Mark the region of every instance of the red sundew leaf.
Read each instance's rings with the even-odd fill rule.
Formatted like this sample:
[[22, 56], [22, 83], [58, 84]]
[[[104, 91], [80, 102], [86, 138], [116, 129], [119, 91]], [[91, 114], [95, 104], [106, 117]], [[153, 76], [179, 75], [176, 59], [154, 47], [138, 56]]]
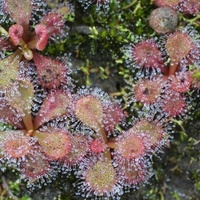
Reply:
[[118, 159], [115, 161], [117, 165], [117, 173], [120, 177], [120, 179], [122, 182], [122, 184], [127, 184], [125, 185], [134, 186], [132, 187], [139, 185], [137, 184], [143, 183], [148, 180], [148, 179], [150, 175], [147, 170], [147, 168], [146, 164], [140, 161], [137, 161], [137, 167], [132, 164], [129, 160], [125, 160], [124, 162], [120, 162], [120, 159]]
[[112, 132], [117, 125], [118, 124], [125, 118], [125, 116], [122, 110], [118, 104], [116, 103], [110, 103], [105, 105], [103, 105], [103, 121], [104, 127], [107, 131]]
[[46, 175], [47, 175], [51, 168], [49, 163], [45, 156], [39, 151], [33, 153], [36, 153], [34, 154], [29, 154], [27, 155], [25, 160], [22, 164], [21, 169], [21, 173], [30, 181], [28, 182], [33, 182], [37, 180]]
[[89, 140], [86, 136], [80, 135], [71, 135], [70, 137], [71, 143], [71, 147], [70, 151], [65, 157], [63, 160], [64, 160], [64, 162], [71, 166], [76, 164], [82, 160], [85, 155], [86, 155], [89, 150]]
[[177, 64], [186, 56], [188, 55], [192, 48], [192, 43], [188, 35], [184, 33], [178, 32], [176, 32], [172, 34], [168, 37], [166, 44], [166, 48], [172, 63]]
[[135, 61], [138, 66], [148, 68], [161, 68], [159, 67], [163, 66], [164, 62], [163, 60], [161, 51], [159, 50], [157, 45], [152, 41], [147, 40], [145, 41], [141, 41], [140, 43], [136, 44], [133, 50], [133, 53], [132, 53], [134, 61]]
[[159, 146], [160, 142], [164, 139], [164, 137], [166, 134], [162, 126], [157, 123], [153, 121], [149, 121], [145, 119], [142, 119], [136, 123], [132, 128], [128, 130], [131, 134], [136, 134], [140, 135], [142, 134], [145, 139], [145, 146], [147, 146], [151, 148], [152, 149], [154, 149]]
[[28, 154], [30, 151], [32, 147], [31, 140], [30, 142], [30, 137], [24, 135], [24, 133], [20, 131], [7, 131], [7, 134], [5, 134], [5, 137], [3, 141], [3, 148], [6, 154], [13, 158], [20, 158]]
[[76, 103], [75, 106], [75, 113], [78, 119], [88, 126], [95, 129], [99, 129], [101, 127], [102, 123], [103, 115], [103, 111], [101, 103], [97, 98], [90, 96], [84, 96], [80, 98], [79, 98]]
[[17, 46], [20, 42], [22, 38], [23, 34], [23, 28], [22, 26], [18, 24], [16, 24], [12, 25], [9, 29], [9, 35], [12, 41], [13, 45]]
[[33, 60], [37, 69], [38, 74], [40, 82], [41, 85], [46, 88], [55, 88], [60, 86], [62, 82], [63, 83], [66, 83], [67, 70], [65, 65], [62, 63], [58, 61], [41, 55], [36, 53], [34, 53]]
[[3, 100], [0, 100], [0, 114], [1, 112], [0, 122], [8, 123], [9, 124], [16, 127], [21, 129], [25, 127], [24, 126], [22, 122], [22, 118], [20, 117], [20, 113], [14, 108], [10, 105], [9, 105], [7, 101]]
[[[184, 61], [185, 62], [186, 62], [187, 66], [192, 65], [196, 63], [197, 63], [197, 61], [199, 57], [200, 53], [200, 49], [197, 44], [194, 44], [193, 42], [191, 49], [192, 49], [190, 53], [189, 54], [185, 59], [184, 57]], [[181, 71], [181, 67], [182, 67], [184, 68], [185, 63], [184, 63], [183, 64], [183, 66], [180, 66], [180, 67], [180, 71]], [[180, 65], [183, 63], [180, 63], [178, 64]]]
[[130, 159], [135, 159], [145, 155], [145, 146], [144, 141], [140, 137], [129, 132], [124, 132], [124, 133], [120, 139], [118, 140], [116, 145], [117, 145], [116, 149], [119, 154], [125, 159], [129, 160]]
[[71, 142], [70, 138], [67, 133], [61, 130], [56, 130], [52, 129], [51, 132], [52, 133], [46, 132], [39, 132], [37, 131], [35, 135], [38, 139], [38, 141], [44, 152], [50, 160], [57, 160], [62, 158], [68, 154], [71, 148]]
[[30, 113], [31, 108], [34, 95], [34, 90], [33, 86], [31, 82], [27, 80], [18, 80], [18, 85], [12, 90], [7, 92], [6, 94], [8, 98], [8, 102], [9, 102], [11, 106], [17, 110], [22, 113], [28, 112]]
[[69, 93], [67, 94], [61, 91], [58, 91], [51, 93], [47, 96], [42, 105], [34, 121], [35, 125], [35, 129], [38, 129], [38, 127], [47, 122], [58, 117], [68, 114], [69, 110], [68, 112], [69, 105], [71, 101], [71, 97]]
[[94, 153], [100, 153], [105, 151], [107, 146], [106, 145], [103, 140], [99, 139], [94, 139], [90, 144], [90, 150]]
[[18, 75], [18, 68], [20, 60], [22, 56], [20, 52], [21, 51], [16, 51], [15, 53], [10, 56], [5, 58], [2, 60], [0, 60], [0, 88], [6, 88], [10, 86], [13, 82], [14, 81], [17, 79]]
[[163, 79], [156, 78], [158, 79], [148, 80], [150, 79], [143, 79], [138, 82], [135, 88], [134, 92], [136, 100], [143, 103], [147, 103], [152, 104], [156, 102], [156, 101], [160, 96], [162, 89], [163, 86], [165, 81], [163, 77]]
[[21, 0], [5, 0], [5, 10], [12, 18], [16, 23], [22, 25], [26, 31], [28, 30], [29, 22], [31, 16], [32, 8], [32, 0], [25, 0], [27, 1]]
[[180, 114], [184, 112], [184, 108], [186, 107], [186, 103], [184, 99], [181, 95], [180, 93], [172, 91], [169, 90], [166, 95], [163, 96], [162, 109], [164, 112], [165, 113], [170, 116], [175, 117]]
[[38, 40], [36, 45], [36, 49], [38, 49], [40, 51], [44, 50], [47, 44], [48, 40], [48, 36], [46, 27], [39, 24], [35, 26], [35, 32], [38, 37]]
[[183, 93], [188, 92], [192, 83], [192, 79], [191, 74], [190, 72], [180, 72], [173, 75], [169, 76], [170, 83], [169, 84], [169, 88], [174, 91], [177, 92]]
[[64, 22], [62, 18], [62, 15], [61, 15], [57, 13], [49, 13], [41, 20], [41, 24], [44, 24], [45, 25], [49, 36], [55, 36], [61, 33], [64, 26]]
[[29, 41], [27, 45], [29, 49], [36, 49], [40, 51], [43, 51], [45, 48], [47, 44], [49, 36], [48, 35], [47, 30], [45, 25], [39, 24], [35, 26], [35, 33], [34, 33], [32, 38], [30, 42]]
[[186, 1], [181, 1], [180, 4], [180, 11], [184, 13], [185, 14], [189, 14], [194, 15], [199, 13], [200, 9], [200, 4], [199, 0], [184, 0]]

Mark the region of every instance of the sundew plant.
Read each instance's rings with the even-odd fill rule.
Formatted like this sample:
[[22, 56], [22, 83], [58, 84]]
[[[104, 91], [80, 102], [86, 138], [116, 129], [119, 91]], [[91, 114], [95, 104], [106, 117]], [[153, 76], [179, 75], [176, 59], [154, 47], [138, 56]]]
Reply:
[[[195, 123], [199, 116], [200, 64], [200, 0], [160, 0], [142, 1], [98, 0], [87, 1], [83, 0], [72, 1], [60, 0], [0, 0], [0, 168], [2, 179], [1, 198], [44, 199], [36, 193], [44, 193], [45, 189], [49, 187], [53, 188], [47, 199], [83, 199], [100, 200], [141, 199], [200, 199], [199, 146], [199, 128]], [[177, 192], [170, 184], [170, 179], [165, 173], [169, 172], [183, 174], [184, 161], [188, 163], [186, 169], [187, 179], [191, 180], [186, 187], [193, 187], [191, 194], [183, 190]], [[186, 133], [190, 129], [193, 134]], [[64, 184], [69, 186], [64, 190]]]

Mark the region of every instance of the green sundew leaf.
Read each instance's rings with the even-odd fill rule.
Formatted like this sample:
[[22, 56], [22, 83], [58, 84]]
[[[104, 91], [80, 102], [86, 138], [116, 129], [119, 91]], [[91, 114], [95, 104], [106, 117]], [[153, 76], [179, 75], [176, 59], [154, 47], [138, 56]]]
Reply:
[[91, 188], [93, 190], [99, 195], [97, 196], [102, 196], [106, 193], [107, 193], [111, 192], [114, 187], [116, 183], [116, 173], [110, 161], [101, 161], [101, 160], [96, 163], [90, 168], [88, 170], [86, 173], [86, 177], [85, 180], [86, 182]]
[[19, 111], [24, 113], [25, 112], [29, 112], [31, 109], [33, 99], [34, 95], [34, 90], [33, 86], [31, 82], [27, 80], [19, 80], [18, 83], [17, 87], [7, 93], [8, 100], [11, 106]]
[[84, 123], [88, 126], [92, 128], [99, 129], [102, 123], [103, 113], [102, 106], [100, 101], [94, 97], [90, 96], [86, 96], [81, 98], [76, 102], [76, 104], [75, 113], [78, 119]]
[[4, 88], [3, 89], [8, 87], [17, 79], [18, 73], [18, 68], [21, 57], [21, 55], [18, 55], [18, 51], [10, 56], [5, 58], [6, 59], [0, 60], [0, 88]]
[[12, 0], [5, 0], [5, 5], [6, 11], [13, 19], [16, 23], [22, 25], [25, 29], [26, 31], [28, 24], [29, 26], [29, 21], [31, 16], [32, 8], [32, 0], [20, 0], [16, 1]]
[[51, 131], [52, 131], [51, 133], [47, 132], [36, 132], [35, 136], [37, 137], [38, 141], [44, 152], [48, 157], [48, 158], [52, 160], [56, 160], [62, 158], [67, 154], [68, 154], [71, 148], [71, 143], [68, 133], [64, 132], [60, 130], [56, 130], [52, 129]]
[[8, 32], [1, 26], [0, 27], [0, 35], [5, 37], [8, 38], [9, 36]]

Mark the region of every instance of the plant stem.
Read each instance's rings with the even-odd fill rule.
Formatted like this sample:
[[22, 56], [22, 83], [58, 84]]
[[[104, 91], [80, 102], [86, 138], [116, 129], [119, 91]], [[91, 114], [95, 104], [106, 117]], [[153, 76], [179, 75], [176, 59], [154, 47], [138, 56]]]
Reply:
[[169, 71], [169, 76], [172, 75], [174, 75], [177, 69], [178, 65], [176, 64], [170, 64]]
[[109, 141], [107, 144], [108, 147], [112, 149], [115, 149], [116, 147], [116, 142], [114, 141]]
[[[105, 130], [101, 124], [97, 124], [99, 125], [99, 129], [97, 131], [103, 138], [103, 139], [106, 145], [108, 142], [107, 134]], [[104, 152], [104, 157], [108, 159], [110, 162], [111, 160], [111, 155], [110, 150], [108, 150]]]
[[29, 133], [31, 133], [28, 135], [32, 136], [32, 133], [34, 129], [32, 119], [31, 113], [30, 113], [25, 110], [24, 109], [24, 114], [25, 114], [23, 118], [23, 121], [26, 128], [28, 132]]
[[126, 6], [122, 7], [123, 10], [127, 9], [133, 6], [137, 1], [138, 0], [133, 0], [133, 2]]

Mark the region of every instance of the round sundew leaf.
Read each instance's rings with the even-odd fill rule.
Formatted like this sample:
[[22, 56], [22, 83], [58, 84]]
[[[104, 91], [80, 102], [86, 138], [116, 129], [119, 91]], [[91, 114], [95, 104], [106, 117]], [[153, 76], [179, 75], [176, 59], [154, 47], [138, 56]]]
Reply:
[[[149, 175], [147, 172], [147, 167], [144, 162], [138, 161], [137, 162], [137, 166], [131, 164], [129, 160], [125, 160], [124, 162], [120, 162], [120, 159], [119, 159], [115, 161], [118, 167], [116, 169], [117, 173], [120, 177], [120, 179], [121, 183], [130, 186], [136, 186], [141, 183], [145, 182], [149, 177]], [[120, 163], [117, 163], [118, 162]]]
[[78, 99], [75, 106], [75, 113], [78, 119], [88, 126], [92, 128], [99, 129], [102, 124], [103, 112], [102, 106], [100, 101], [94, 97], [90, 96], [85, 96]]
[[192, 44], [190, 39], [188, 35], [184, 33], [178, 32], [176, 32], [172, 34], [168, 37], [166, 44], [166, 48], [172, 63], [177, 64], [186, 56], [188, 55], [192, 48]]
[[0, 119], [0, 123], [7, 123], [11, 125], [21, 129], [25, 127], [24, 126], [22, 122], [22, 117], [20, 117], [20, 113], [14, 108], [5, 100], [0, 100], [0, 112], [1, 114]]
[[0, 88], [6, 88], [10, 86], [13, 82], [14, 81], [17, 79], [18, 75], [18, 68], [20, 60], [22, 56], [19, 52], [16, 52], [10, 56], [5, 58], [2, 60], [0, 60]]
[[41, 20], [41, 24], [44, 24], [45, 25], [49, 36], [55, 36], [61, 33], [64, 26], [64, 22], [62, 18], [62, 15], [61, 15], [57, 13], [49, 13]]
[[51, 93], [47, 96], [42, 105], [34, 121], [35, 125], [35, 129], [39, 129], [37, 128], [46, 122], [66, 114], [68, 113], [68, 111], [67, 109], [71, 101], [71, 97], [70, 95], [58, 90], [58, 91]]
[[148, 142], [147, 142], [146, 146], [147, 145], [152, 148], [155, 148], [163, 138], [165, 133], [161, 125], [157, 124], [158, 123], [151, 122], [145, 119], [142, 119], [136, 123], [129, 131], [130, 132], [133, 134], [142, 134], [148, 137], [146, 137]]
[[173, 75], [169, 76], [170, 81], [169, 86], [170, 89], [176, 92], [184, 93], [189, 91], [190, 87], [192, 83], [192, 78], [190, 72], [180, 72]]
[[161, 7], [156, 9], [152, 11], [150, 17], [149, 21], [149, 25], [158, 33], [162, 33], [163, 34], [171, 32], [177, 27], [178, 23], [178, 17], [177, 12], [173, 9], [167, 6], [163, 6]]
[[133, 50], [133, 59], [136, 63], [138, 66], [148, 68], [161, 68], [161, 67], [164, 63], [162, 57], [161, 51], [159, 50], [157, 45], [152, 41], [146, 40], [147, 41], [142, 41], [135, 45], [134, 49]]
[[12, 131], [8, 132], [7, 130], [7, 134], [5, 136], [3, 144], [3, 148], [6, 154], [13, 158], [20, 158], [25, 156], [29, 153], [32, 148], [31, 140], [30, 137], [23, 135], [24, 134], [20, 131]]
[[106, 145], [103, 140], [99, 139], [94, 139], [90, 144], [90, 150], [94, 153], [101, 153], [105, 151], [107, 146]]
[[200, 11], [200, 1], [198, 0], [185, 0], [180, 2], [180, 6], [178, 7], [180, 7], [180, 11], [184, 13], [184, 14], [188, 14], [195, 15], [199, 13]]
[[68, 153], [64, 159], [64, 162], [68, 163], [70, 165], [74, 165], [80, 161], [86, 155], [89, 150], [89, 142], [87, 137], [82, 135], [73, 135], [70, 137], [71, 143], [71, 148], [69, 153]]
[[4, 6], [6, 11], [12, 18], [16, 23], [21, 25], [25, 28], [26, 32], [28, 29], [29, 21], [31, 16], [32, 8], [32, 0], [25, 0], [27, 1], [21, 0], [16, 1], [12, 0], [5, 0], [5, 4]]
[[34, 155], [32, 154], [28, 154], [26, 157], [26, 158], [21, 167], [21, 172], [25, 177], [26, 178], [31, 182], [33, 182], [39, 179], [40, 178], [45, 176], [50, 170], [50, 165], [48, 161], [45, 156], [40, 152], [36, 151]]
[[68, 154], [71, 148], [71, 141], [67, 133], [57, 130], [52, 130], [52, 132], [51, 133], [45, 132], [36, 132], [35, 135], [37, 137], [38, 141], [44, 152], [50, 160], [57, 160], [62, 158]]
[[144, 155], [145, 153], [145, 145], [143, 141], [139, 136], [132, 134], [129, 132], [124, 132], [124, 135], [118, 139], [116, 146], [116, 149], [117, 151], [123, 158], [128, 159], [135, 159]]
[[162, 98], [164, 98], [162, 104], [162, 109], [164, 112], [165, 113], [170, 116], [174, 117], [184, 112], [184, 108], [186, 107], [186, 103], [184, 99], [183, 98], [180, 93], [172, 91], [170, 91]]
[[32, 105], [34, 94], [34, 88], [31, 82], [27, 80], [18, 80], [18, 85], [12, 90], [7, 92], [8, 102], [9, 100], [10, 105], [14, 108], [23, 113], [26, 112], [30, 112]]
[[161, 78], [160, 80], [158, 79], [151, 80], [147, 79], [142, 79], [144, 80], [139, 81], [136, 86], [134, 92], [136, 100], [142, 103], [147, 103], [152, 104], [156, 102], [156, 101], [160, 96], [163, 84], [163, 80]]
[[65, 64], [62, 63], [58, 61], [41, 55], [35, 52], [34, 52], [33, 56], [33, 60], [35, 65], [36, 66], [40, 82], [41, 85], [46, 88], [56, 88], [60, 86], [62, 82], [63, 83], [66, 83], [67, 71]]
[[104, 127], [108, 132], [112, 132], [115, 128], [124, 118], [125, 117], [123, 112], [119, 105], [116, 103], [107, 103], [109, 104], [104, 104], [102, 105], [103, 109], [103, 121]]
[[115, 185], [117, 180], [115, 169], [113, 167], [110, 161], [97, 161], [93, 166], [86, 171], [86, 174], [85, 181], [94, 193], [98, 195], [96, 196], [101, 196], [107, 193], [111, 192]]

